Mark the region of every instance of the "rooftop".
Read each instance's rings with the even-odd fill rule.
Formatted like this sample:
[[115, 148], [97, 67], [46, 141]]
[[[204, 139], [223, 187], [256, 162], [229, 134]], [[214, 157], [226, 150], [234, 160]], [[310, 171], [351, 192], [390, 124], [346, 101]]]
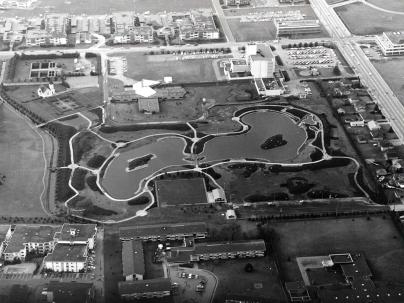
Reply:
[[55, 225], [16, 225], [15, 229], [9, 242], [4, 252], [7, 253], [17, 252], [24, 248], [24, 243], [44, 243], [53, 241], [54, 236], [56, 232], [60, 230], [61, 226]]
[[88, 302], [88, 298], [91, 297], [92, 293], [93, 283], [83, 283], [77, 282], [73, 283], [67, 282], [60, 282], [52, 281], [42, 290], [44, 291], [53, 293], [53, 303], [72, 303], [70, 302], [78, 303], [83, 303]]
[[404, 44], [404, 32], [385, 32], [385, 34], [388, 38], [393, 44]]
[[342, 270], [345, 277], [353, 280], [360, 278], [366, 277], [370, 277], [373, 275], [372, 274], [369, 267], [363, 254], [357, 253], [359, 254], [351, 254], [353, 262], [352, 263], [342, 264], [341, 265]]
[[119, 229], [120, 239], [126, 239], [149, 236], [164, 236], [178, 234], [202, 233], [206, 233], [207, 229], [206, 224], [202, 222], [197, 222], [193, 223], [163, 224], [148, 225], [138, 226], [122, 227]]
[[247, 240], [245, 241], [223, 242], [216, 242], [199, 244], [195, 244], [195, 248], [193, 254], [209, 254], [222, 253], [241, 252], [245, 252], [254, 250], [258, 251], [262, 250], [266, 251], [266, 248], [264, 240], [253, 240], [251, 241]]
[[167, 291], [171, 291], [171, 280], [164, 278], [159, 278], [155, 279], [143, 280], [131, 281], [119, 282], [118, 284], [119, 292], [121, 295], [138, 293], [139, 294], [152, 292]]
[[55, 237], [59, 241], [66, 241], [70, 242], [77, 241], [86, 241], [90, 238], [94, 237], [95, 233], [96, 235], [97, 228], [95, 224], [64, 224], [62, 227], [61, 231], [56, 233]]
[[130, 241], [124, 241], [122, 244], [122, 260], [123, 276], [127, 276], [137, 274], [145, 275], [145, 269], [143, 247], [142, 242], [138, 240], [132, 240]]
[[54, 261], [58, 262], [62, 261], [69, 262], [69, 261], [74, 262], [82, 262], [86, 260], [87, 252], [87, 246], [83, 244], [81, 245], [76, 245], [62, 244], [58, 243], [52, 253], [50, 253], [46, 256], [44, 260], [49, 262]]

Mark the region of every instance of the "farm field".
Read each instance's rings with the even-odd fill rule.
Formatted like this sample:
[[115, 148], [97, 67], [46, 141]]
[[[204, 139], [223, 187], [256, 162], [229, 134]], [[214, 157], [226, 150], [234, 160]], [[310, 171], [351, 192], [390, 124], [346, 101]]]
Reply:
[[[171, 54], [169, 60], [165, 61], [149, 60], [150, 56], [136, 53], [132, 53], [130, 54], [123, 54], [127, 59], [128, 70], [125, 74], [125, 76], [138, 80], [144, 79], [159, 80], [166, 76], [170, 76], [173, 77], [173, 83], [217, 81], [213, 65], [215, 60], [211, 59], [195, 60], [175, 60]], [[122, 54], [114, 54], [114, 56], [122, 56]]]
[[45, 215], [41, 207], [40, 198], [43, 189], [42, 180], [45, 165], [42, 154], [42, 143], [39, 135], [34, 132], [25, 121], [10, 110], [4, 104], [0, 104], [0, 148], [2, 156], [0, 159], [0, 177], [5, 176], [0, 180], [3, 184], [0, 187], [0, 212], [2, 216], [40, 217]]
[[367, 6], [361, 3], [355, 3], [344, 6], [335, 8], [336, 12], [347, 27], [353, 34], [360, 35], [380, 34], [384, 31], [397, 31], [404, 30], [404, 19], [402, 15], [396, 15], [380, 11]]
[[381, 8], [394, 11], [400, 11], [404, 12], [404, 2], [400, 0], [368, 0], [366, 1]]
[[380, 61], [371, 61], [383, 78], [388, 84], [395, 94], [398, 97], [402, 104], [404, 104], [404, 81], [402, 72], [404, 68], [404, 57], [397, 57], [386, 60]]
[[288, 281], [295, 281], [300, 279], [300, 272], [297, 264], [295, 260], [296, 257], [326, 255], [333, 253], [358, 252], [364, 252], [369, 265], [373, 272], [375, 280], [387, 280], [395, 282], [399, 282], [404, 280], [404, 270], [395, 265], [404, 262], [404, 243], [399, 233], [388, 215], [378, 216], [323, 220], [301, 221], [268, 224], [272, 236], [273, 246], [276, 251], [278, 256], [282, 273]]

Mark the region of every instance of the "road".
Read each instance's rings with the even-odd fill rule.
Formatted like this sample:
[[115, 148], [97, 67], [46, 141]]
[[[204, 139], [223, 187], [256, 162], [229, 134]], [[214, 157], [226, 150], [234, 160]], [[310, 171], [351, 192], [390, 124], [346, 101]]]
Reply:
[[367, 57], [356, 43], [357, 38], [353, 37], [349, 31], [333, 9], [327, 4], [325, 0], [311, 0], [312, 6], [317, 15], [334, 40], [336, 45], [349, 64], [356, 72], [360, 77], [363, 84], [368, 87], [369, 91], [377, 102], [383, 114], [387, 117], [400, 140], [404, 143], [404, 107]]
[[213, 0], [211, 1], [215, 10], [216, 14], [218, 17], [224, 33], [228, 42], [235, 42], [235, 39], [229, 26], [226, 20], [226, 18], [223, 10], [220, 3], [220, 0]]

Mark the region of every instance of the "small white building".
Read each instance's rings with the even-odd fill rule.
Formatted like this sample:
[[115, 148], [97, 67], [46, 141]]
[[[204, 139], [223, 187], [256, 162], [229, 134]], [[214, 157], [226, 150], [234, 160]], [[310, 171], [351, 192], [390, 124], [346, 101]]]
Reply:
[[237, 216], [234, 210], [232, 209], [228, 209], [230, 210], [227, 210], [225, 215], [227, 220], [233, 220], [237, 219]]
[[376, 121], [372, 120], [368, 122], [367, 125], [370, 131], [379, 131], [381, 128], [380, 124]]

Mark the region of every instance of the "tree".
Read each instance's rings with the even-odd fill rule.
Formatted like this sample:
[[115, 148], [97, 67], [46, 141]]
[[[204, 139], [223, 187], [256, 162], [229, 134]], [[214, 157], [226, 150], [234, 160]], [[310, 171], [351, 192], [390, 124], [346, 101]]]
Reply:
[[253, 265], [251, 263], [247, 263], [244, 268], [245, 272], [250, 273], [254, 271]]

